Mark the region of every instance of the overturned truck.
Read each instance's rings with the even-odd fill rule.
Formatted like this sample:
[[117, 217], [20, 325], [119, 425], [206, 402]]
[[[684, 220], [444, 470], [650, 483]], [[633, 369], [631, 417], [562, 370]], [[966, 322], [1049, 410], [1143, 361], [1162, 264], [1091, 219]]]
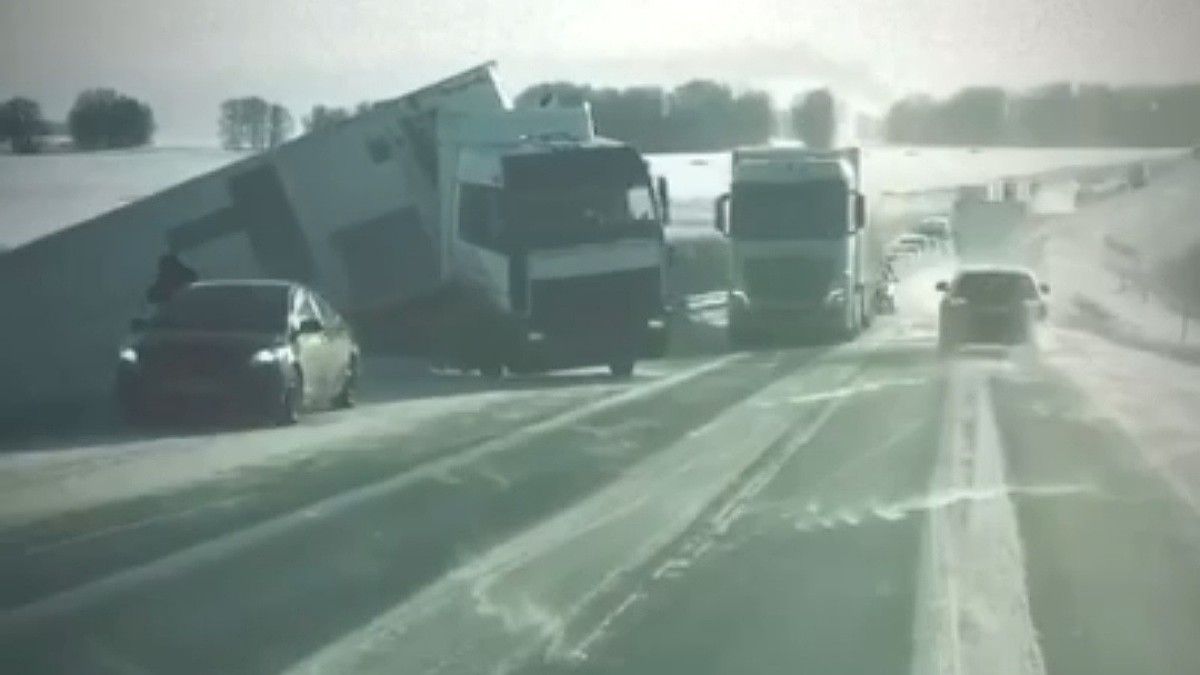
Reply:
[[0, 340], [4, 386], [0, 405], [9, 413], [23, 404], [87, 399], [105, 391], [112, 379], [113, 351], [139, 307], [159, 254], [173, 249], [204, 278], [279, 278], [303, 282], [323, 292], [352, 321], [365, 350], [420, 355], [467, 370], [531, 372], [586, 365], [607, 365], [616, 375], [630, 374], [637, 359], [661, 356], [666, 344], [665, 268], [666, 184], [652, 180], [647, 162], [633, 147], [595, 136], [590, 110], [586, 107], [511, 108], [488, 63], [373, 108], [359, 115], [8, 252], [0, 266], [0, 293], [10, 329]]

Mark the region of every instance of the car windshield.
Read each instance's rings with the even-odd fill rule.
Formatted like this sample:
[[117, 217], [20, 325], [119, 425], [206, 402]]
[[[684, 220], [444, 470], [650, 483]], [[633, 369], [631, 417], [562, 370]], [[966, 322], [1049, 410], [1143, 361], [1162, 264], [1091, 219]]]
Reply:
[[199, 285], [183, 290], [157, 311], [151, 318], [150, 325], [153, 330], [182, 330], [212, 332], [244, 332], [267, 333], [281, 332], [287, 326], [289, 288], [281, 285]]
[[732, 189], [730, 206], [731, 232], [736, 238], [773, 240], [788, 239], [818, 239], [844, 237], [850, 234], [848, 190], [845, 184], [839, 181], [811, 181], [798, 184], [755, 183], [745, 182], [735, 184]]
[[953, 287], [953, 295], [971, 302], [987, 304], [995, 303], [1000, 304], [1038, 298], [1038, 291], [1035, 283], [1030, 276], [1025, 274], [1002, 272], [983, 272], [962, 275]]

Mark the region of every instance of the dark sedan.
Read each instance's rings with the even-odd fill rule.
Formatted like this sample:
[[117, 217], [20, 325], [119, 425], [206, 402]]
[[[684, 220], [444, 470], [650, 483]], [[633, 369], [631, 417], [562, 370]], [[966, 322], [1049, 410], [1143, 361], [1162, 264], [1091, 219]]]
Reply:
[[1035, 324], [1046, 317], [1048, 311], [1044, 296], [1050, 289], [1044, 284], [1039, 284], [1032, 273], [1024, 268], [985, 267], [962, 269], [951, 282], [938, 282], [937, 289], [944, 294], [939, 310], [939, 350], [946, 353], [968, 344], [1005, 345], [1009, 346], [1033, 342]]
[[280, 281], [212, 281], [197, 283], [181, 291], [148, 319], [134, 321], [134, 333], [118, 356], [117, 397], [123, 411], [132, 422], [143, 422], [164, 413], [195, 409], [254, 414], [281, 424], [295, 423], [302, 411], [322, 407], [351, 407], [359, 369], [359, 351], [349, 326], [322, 297], [302, 285]]

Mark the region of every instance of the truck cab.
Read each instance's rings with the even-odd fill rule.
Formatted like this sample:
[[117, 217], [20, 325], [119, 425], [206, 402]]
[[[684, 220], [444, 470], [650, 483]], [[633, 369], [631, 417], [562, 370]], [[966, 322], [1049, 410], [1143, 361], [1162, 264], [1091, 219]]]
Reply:
[[443, 139], [443, 156], [452, 161], [453, 178], [448, 190], [449, 254], [460, 285], [476, 292], [490, 323], [488, 349], [470, 349], [482, 370], [532, 372], [568, 367], [607, 365], [615, 376], [628, 376], [637, 359], [662, 357], [666, 346], [667, 321], [664, 291], [667, 253], [663, 229], [667, 216], [664, 182], [656, 191], [646, 161], [632, 146], [594, 136], [590, 113], [585, 107], [504, 111], [501, 125], [492, 114], [458, 119]]
[[715, 202], [715, 228], [729, 239], [731, 285], [728, 291], [728, 326], [730, 342], [738, 347], [758, 340], [765, 332], [777, 329], [814, 331], [841, 339], [854, 338], [872, 319], [866, 245], [866, 203], [860, 185], [858, 149], [825, 152], [788, 148], [737, 149], [733, 152], [731, 189]]

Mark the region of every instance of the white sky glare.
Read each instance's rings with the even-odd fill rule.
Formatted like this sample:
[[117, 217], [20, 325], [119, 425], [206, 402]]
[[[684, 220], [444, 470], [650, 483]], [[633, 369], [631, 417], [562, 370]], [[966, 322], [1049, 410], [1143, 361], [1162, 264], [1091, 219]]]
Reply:
[[770, 87], [777, 93], [819, 82], [858, 96], [888, 97], [919, 89], [939, 93], [968, 83], [989, 83], [1019, 86], [1059, 79], [1119, 81], [1175, 81], [1200, 78], [1200, 2], [1189, 0], [506, 0], [497, 3], [479, 0], [0, 0], [0, 98], [22, 93], [40, 100], [50, 116], [61, 116], [80, 88], [110, 85], [148, 101], [155, 109], [164, 137], [211, 137], [217, 103], [228, 96], [255, 93], [290, 104], [296, 113], [314, 102], [347, 103], [397, 94], [459, 68], [496, 57], [501, 63], [501, 75], [514, 90], [539, 79], [571, 79], [622, 85], [636, 83], [670, 84], [694, 77], [711, 77], [736, 83]]

